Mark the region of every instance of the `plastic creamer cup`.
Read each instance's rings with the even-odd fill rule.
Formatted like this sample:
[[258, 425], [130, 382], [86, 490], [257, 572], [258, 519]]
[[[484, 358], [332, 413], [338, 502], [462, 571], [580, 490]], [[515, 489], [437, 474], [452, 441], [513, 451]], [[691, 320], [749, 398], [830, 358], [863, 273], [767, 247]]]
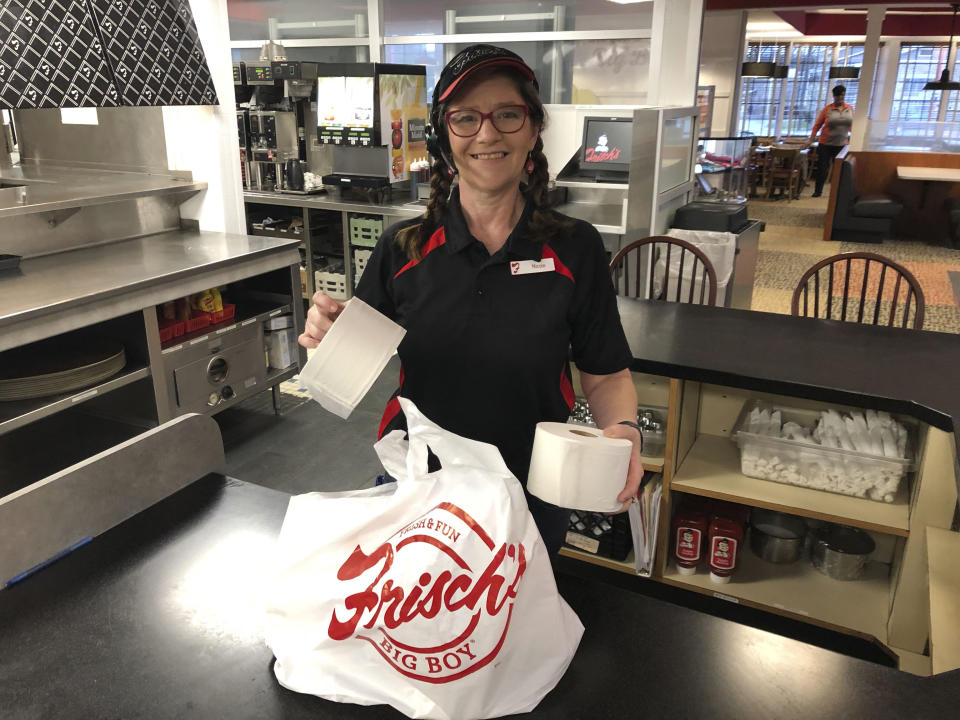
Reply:
[[353, 298], [346, 305], [300, 373], [299, 380], [309, 391], [313, 399], [334, 414], [346, 419], [367, 393], [394, 353], [405, 334], [405, 329], [357, 298]]

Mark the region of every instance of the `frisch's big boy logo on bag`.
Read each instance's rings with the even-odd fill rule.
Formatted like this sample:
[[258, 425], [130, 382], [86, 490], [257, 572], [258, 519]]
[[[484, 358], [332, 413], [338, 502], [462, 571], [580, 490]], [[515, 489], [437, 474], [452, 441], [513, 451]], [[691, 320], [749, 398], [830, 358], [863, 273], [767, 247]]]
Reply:
[[[506, 637], [519, 584], [526, 568], [526, 552], [522, 543], [504, 543], [498, 547], [479, 523], [460, 507], [444, 501], [404, 527], [368, 555], [358, 544], [337, 572], [338, 581], [367, 583], [363, 589], [347, 594], [332, 612], [326, 634], [335, 641], [364, 640], [395, 670], [408, 677], [432, 683], [449, 683], [481, 669], [496, 658]], [[423, 570], [425, 551], [430, 554], [429, 571]], [[454, 628], [444, 636], [437, 636], [442, 628]]]

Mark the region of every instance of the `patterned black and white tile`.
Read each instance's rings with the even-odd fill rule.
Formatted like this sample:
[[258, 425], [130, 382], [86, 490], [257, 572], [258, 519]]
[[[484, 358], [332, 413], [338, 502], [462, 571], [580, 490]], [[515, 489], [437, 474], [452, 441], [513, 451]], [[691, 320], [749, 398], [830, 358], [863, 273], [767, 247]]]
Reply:
[[217, 104], [217, 98], [188, 0], [89, 0], [95, 20], [102, 34], [108, 57], [115, 73], [124, 105], [133, 106]]
[[119, 94], [96, 27], [85, 0], [7, 0], [0, 4], [0, 107], [21, 109], [29, 108], [80, 107], [86, 106], [111, 107], [119, 105]]
[[188, 0], [3, 0], [0, 4], [0, 107], [11, 108], [95, 107], [217, 104], [218, 100]]

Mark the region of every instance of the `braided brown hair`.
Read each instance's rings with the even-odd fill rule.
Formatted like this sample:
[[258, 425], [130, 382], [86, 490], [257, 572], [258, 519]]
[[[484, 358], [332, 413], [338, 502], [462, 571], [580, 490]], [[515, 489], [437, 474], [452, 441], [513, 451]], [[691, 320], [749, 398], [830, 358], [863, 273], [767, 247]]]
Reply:
[[[573, 221], [550, 210], [548, 187], [549, 181], [548, 162], [543, 150], [543, 138], [539, 136], [529, 157], [533, 160], [534, 168], [522, 190], [525, 199], [533, 204], [533, 212], [529, 227], [534, 242], [546, 243], [559, 232], [572, 230]], [[430, 197], [421, 223], [408, 226], [397, 233], [395, 241], [410, 259], [419, 259], [423, 248], [432, 233], [442, 225], [450, 193], [453, 178], [446, 160], [434, 158], [431, 170]], [[546, 112], [536, 87], [515, 71], [496, 67], [487, 77], [499, 74], [509, 77], [515, 84], [529, 110], [529, 120], [538, 127], [541, 134], [546, 126]], [[443, 103], [439, 110], [439, 117], [443, 119], [447, 103]], [[436, 129], [442, 136], [447, 132], [441, 121], [441, 127]]]

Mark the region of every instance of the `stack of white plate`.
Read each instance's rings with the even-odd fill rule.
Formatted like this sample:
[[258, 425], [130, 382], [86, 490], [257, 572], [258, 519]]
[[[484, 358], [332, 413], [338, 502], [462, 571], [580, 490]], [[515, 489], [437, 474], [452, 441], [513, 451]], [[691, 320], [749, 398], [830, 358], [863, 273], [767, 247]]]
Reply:
[[123, 345], [115, 341], [88, 337], [60, 336], [11, 350], [0, 355], [0, 402], [44, 397], [70, 392], [97, 384], [121, 371], [127, 362]]

